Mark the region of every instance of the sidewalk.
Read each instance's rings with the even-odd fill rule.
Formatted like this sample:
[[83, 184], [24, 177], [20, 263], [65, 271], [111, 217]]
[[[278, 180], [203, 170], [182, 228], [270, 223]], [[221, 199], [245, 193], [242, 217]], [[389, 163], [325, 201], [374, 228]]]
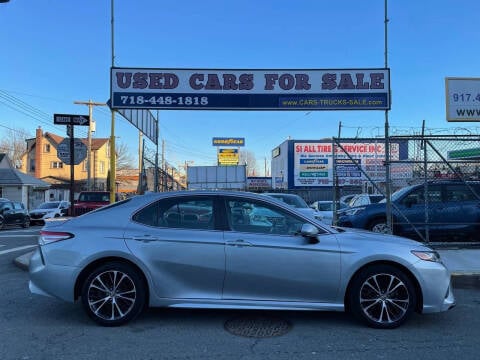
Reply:
[[[436, 248], [436, 250], [440, 255], [442, 260], [445, 265], [451, 272], [453, 276], [476, 276], [480, 275], [480, 247], [475, 248]], [[14, 259], [14, 264], [23, 270], [28, 271], [29, 261], [34, 251], [31, 251]]]
[[436, 249], [445, 265], [451, 272], [453, 276], [471, 276], [480, 275], [480, 248], [475, 248], [471, 249]]

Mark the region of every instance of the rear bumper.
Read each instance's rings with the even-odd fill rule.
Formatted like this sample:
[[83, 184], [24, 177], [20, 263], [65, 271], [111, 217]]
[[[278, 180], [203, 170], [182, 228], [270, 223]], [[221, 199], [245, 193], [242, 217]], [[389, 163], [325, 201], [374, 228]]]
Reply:
[[[55, 297], [70, 302], [74, 302], [74, 288], [75, 280], [78, 275], [78, 268], [74, 267], [45, 264], [42, 259], [41, 248], [37, 248], [30, 259], [29, 268], [29, 273], [30, 277], [29, 286], [31, 293], [41, 295]], [[55, 278], [55, 282], [51, 280]]]

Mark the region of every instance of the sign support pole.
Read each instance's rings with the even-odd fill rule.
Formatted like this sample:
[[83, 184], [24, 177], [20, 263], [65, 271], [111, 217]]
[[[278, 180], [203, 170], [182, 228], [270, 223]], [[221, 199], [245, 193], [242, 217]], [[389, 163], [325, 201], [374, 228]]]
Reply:
[[75, 216], [74, 209], [74, 167], [75, 166], [74, 161], [74, 127], [72, 124], [71, 128], [70, 147], [70, 189], [69, 193], [70, 209], [70, 214], [71, 216]]
[[[385, 175], [386, 182], [385, 187], [386, 209], [386, 224], [390, 234], [393, 234], [392, 217], [391, 190], [391, 182], [390, 171], [391, 167], [390, 160], [390, 150], [389, 127], [389, 113], [388, 108], [385, 112]], [[387, 70], [388, 66], [388, 19], [387, 4], [388, 0], [385, 0], [385, 16], [384, 20], [385, 52], [385, 67]], [[389, 99], [389, 104], [391, 104], [391, 99]], [[391, 96], [390, 90], [388, 96]], [[390, 82], [389, 85], [390, 88]]]

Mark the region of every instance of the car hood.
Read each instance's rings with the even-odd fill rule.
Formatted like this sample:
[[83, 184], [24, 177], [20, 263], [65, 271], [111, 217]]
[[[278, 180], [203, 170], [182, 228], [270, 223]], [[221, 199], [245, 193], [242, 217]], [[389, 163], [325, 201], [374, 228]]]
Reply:
[[28, 212], [31, 214], [44, 214], [52, 212], [54, 212], [57, 210], [55, 209], [35, 209]]
[[418, 246], [428, 247], [425, 245], [417, 241], [395, 235], [383, 234], [360, 229], [350, 228], [337, 227], [338, 232], [337, 236], [340, 240], [340, 242], [342, 238], [347, 238], [350, 240], [381, 242], [386, 244], [390, 243], [394, 244], [398, 244], [413, 247], [420, 247]]

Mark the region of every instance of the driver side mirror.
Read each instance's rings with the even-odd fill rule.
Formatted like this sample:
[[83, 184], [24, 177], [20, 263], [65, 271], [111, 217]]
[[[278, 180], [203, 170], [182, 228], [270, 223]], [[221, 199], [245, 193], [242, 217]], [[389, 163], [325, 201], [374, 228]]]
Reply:
[[304, 223], [306, 224], [303, 224], [300, 231], [301, 235], [309, 240], [309, 243], [314, 244], [318, 243], [317, 235], [319, 234], [318, 229], [318, 228], [308, 223]]

